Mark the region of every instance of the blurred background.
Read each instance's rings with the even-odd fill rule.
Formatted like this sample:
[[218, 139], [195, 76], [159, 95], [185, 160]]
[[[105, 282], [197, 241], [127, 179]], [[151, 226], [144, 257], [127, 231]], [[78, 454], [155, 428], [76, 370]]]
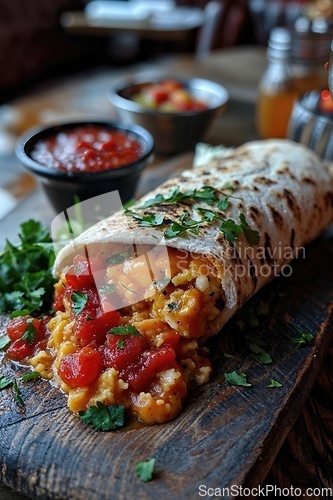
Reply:
[[[0, 0], [0, 82], [0, 104], [17, 95], [29, 85], [56, 75], [72, 73], [92, 66], [101, 65], [117, 66], [150, 59], [166, 53], [195, 52], [199, 28], [191, 30], [179, 41], [146, 39], [142, 36], [114, 34], [112, 35], [100, 33], [95, 37], [83, 29], [74, 31], [66, 28], [63, 15], [69, 12], [84, 12], [89, 2], [81, 0]], [[266, 45], [270, 29], [275, 26], [292, 25], [298, 17], [306, 12], [310, 17], [321, 16], [332, 22], [332, 0], [319, 0], [310, 2], [303, 0], [216, 0], [222, 7], [211, 45], [212, 49], [244, 44]], [[204, 9], [210, 0], [175, 0], [175, 4], [182, 6], [192, 6]], [[112, 0], [105, 0], [105, 2], [120, 4]]]

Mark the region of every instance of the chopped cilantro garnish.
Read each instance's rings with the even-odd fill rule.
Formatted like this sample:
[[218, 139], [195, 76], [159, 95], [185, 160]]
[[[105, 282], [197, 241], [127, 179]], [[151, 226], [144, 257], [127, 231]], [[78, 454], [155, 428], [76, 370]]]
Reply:
[[247, 381], [247, 377], [245, 373], [239, 373], [236, 371], [232, 371], [234, 372], [226, 373], [224, 375], [225, 377], [225, 381], [229, 383], [231, 385], [249, 387], [253, 384], [248, 383]]
[[270, 380], [270, 384], [266, 387], [273, 388], [277, 388], [282, 387], [282, 384], [276, 380], [272, 378]]
[[6, 376], [0, 376], [0, 390], [8, 387], [13, 385], [13, 380], [8, 379]]
[[252, 245], [256, 245], [258, 244], [260, 239], [259, 234], [257, 231], [251, 229], [246, 220], [244, 214], [241, 213], [239, 217], [239, 218], [241, 222], [241, 227], [243, 231], [248, 242]]
[[82, 420], [86, 423], [92, 426], [94, 430], [103, 431], [111, 431], [115, 430], [124, 426], [124, 406], [121, 405], [117, 406], [113, 405], [105, 406], [102, 402], [98, 401], [96, 406], [89, 406], [86, 411], [79, 411], [79, 415]]
[[10, 319], [13, 319], [17, 317], [21, 317], [29, 315], [29, 310], [25, 309], [23, 310], [19, 310], [13, 311], [10, 315]]
[[21, 225], [21, 231], [19, 235], [20, 242], [16, 246], [7, 241], [3, 252], [0, 256], [0, 312], [6, 312], [26, 309], [30, 315], [49, 309], [51, 305], [53, 297], [55, 280], [52, 274], [52, 268], [55, 256], [50, 234], [47, 228], [42, 227], [40, 223], [33, 220], [29, 220]]
[[11, 340], [9, 336], [7, 335], [6, 335], [0, 338], [0, 349], [4, 349], [5, 348], [10, 344]]
[[110, 329], [107, 333], [107, 334], [111, 334], [119, 336], [129, 335], [134, 336], [142, 336], [141, 334], [137, 329], [137, 328], [131, 325], [121, 325], [123, 326], [114, 327]]
[[14, 379], [13, 384], [13, 386], [15, 398], [17, 402], [20, 407], [25, 407], [25, 404], [22, 397], [19, 387], [18, 387], [16, 379]]
[[73, 304], [72, 308], [75, 315], [77, 316], [82, 312], [86, 305], [88, 301], [88, 295], [80, 291], [74, 291], [71, 296], [71, 299]]
[[131, 251], [129, 250], [122, 253], [116, 254], [111, 256], [107, 258], [107, 263], [112, 265], [116, 265], [122, 263], [128, 259], [131, 255]]
[[264, 352], [255, 353], [251, 353], [251, 356], [256, 360], [263, 364], [269, 364], [273, 362], [272, 358], [271, 357], [268, 353], [264, 351]]
[[163, 224], [164, 220], [164, 215], [160, 214], [155, 214], [143, 216], [134, 212], [128, 212], [128, 214], [132, 215], [132, 217], [139, 221], [140, 225], [144, 227], [148, 227], [159, 226]]
[[178, 302], [171, 302], [167, 304], [167, 306], [170, 310], [177, 311], [179, 306]]
[[33, 318], [29, 318], [27, 321], [27, 326], [23, 336], [22, 336], [21, 340], [27, 341], [29, 345], [32, 345], [37, 335], [37, 331], [34, 325], [33, 324]]
[[298, 347], [304, 346], [307, 345], [311, 345], [313, 341], [314, 337], [312, 334], [307, 334], [298, 329], [297, 329], [300, 334], [301, 334], [299, 337], [295, 337], [290, 340]]
[[117, 349], [121, 349], [120, 350], [124, 349], [126, 341], [124, 340], [126, 339], [121, 339], [117, 341]]
[[151, 458], [138, 462], [135, 468], [136, 473], [139, 479], [144, 482], [148, 482], [152, 480], [155, 463], [155, 458]]
[[242, 227], [234, 222], [232, 219], [227, 219], [221, 224], [220, 229], [220, 230], [224, 235], [227, 241], [231, 243], [235, 242], [239, 233], [242, 231]]
[[26, 382], [40, 378], [41, 375], [40, 374], [38, 371], [32, 371], [34, 372], [30, 372], [22, 376], [21, 379], [22, 382]]

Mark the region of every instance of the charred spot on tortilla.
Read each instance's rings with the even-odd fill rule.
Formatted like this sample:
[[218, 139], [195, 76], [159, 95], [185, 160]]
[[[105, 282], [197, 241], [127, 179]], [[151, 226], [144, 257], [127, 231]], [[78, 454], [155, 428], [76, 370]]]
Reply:
[[297, 204], [295, 196], [287, 189], [284, 189], [283, 192], [286, 200], [289, 207], [292, 211], [297, 219], [300, 219], [301, 217], [301, 210], [298, 204]]
[[294, 248], [295, 232], [294, 228], [292, 228], [291, 231], [290, 246], [292, 248]]
[[273, 217], [274, 222], [276, 226], [281, 227], [283, 226], [284, 220], [283, 222], [283, 218], [281, 215], [273, 206], [269, 205], [267, 205], [270, 210]]
[[263, 176], [262, 176], [255, 178], [254, 181], [255, 182], [259, 184], [268, 185], [266, 186], [276, 184], [276, 181], [273, 180]]

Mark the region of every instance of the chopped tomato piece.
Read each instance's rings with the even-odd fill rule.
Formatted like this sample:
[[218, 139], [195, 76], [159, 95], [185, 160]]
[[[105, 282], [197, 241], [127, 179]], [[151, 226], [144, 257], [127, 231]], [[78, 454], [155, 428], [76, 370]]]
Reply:
[[107, 312], [104, 314], [96, 315], [96, 311], [81, 313], [77, 319], [75, 324], [74, 331], [75, 334], [78, 338], [82, 346], [86, 346], [92, 342], [96, 342], [99, 346], [104, 343], [108, 331], [119, 324], [120, 314], [116, 310]]
[[108, 334], [103, 353], [103, 359], [106, 367], [113, 367], [120, 371], [124, 369], [140, 357], [140, 356], [148, 346], [147, 340], [143, 337], [127, 335], [123, 336]]
[[66, 274], [66, 279], [69, 286], [75, 289], [81, 289], [85, 287], [89, 288], [95, 286], [95, 283], [93, 273], [96, 271], [102, 270], [105, 266], [104, 262], [101, 258], [97, 257], [92, 258], [88, 260], [85, 256], [79, 255], [74, 258], [73, 263]]
[[98, 351], [87, 346], [83, 348], [78, 352], [72, 354], [64, 355], [60, 363], [59, 372], [60, 378], [69, 386], [73, 388], [87, 385], [93, 382], [100, 374], [103, 370], [103, 362], [100, 354]]
[[[10, 321], [7, 327], [7, 332], [12, 342], [7, 351], [7, 355], [11, 358], [17, 360], [22, 360], [27, 357], [31, 356], [36, 348], [45, 347], [46, 343], [46, 339], [45, 335], [47, 328], [47, 324], [50, 318], [47, 315], [40, 320], [27, 315], [25, 316], [18, 316]], [[22, 340], [22, 338], [27, 331], [28, 325], [32, 325], [33, 329], [29, 340]]]
[[11, 344], [7, 350], [7, 354], [11, 359], [19, 361], [24, 359], [28, 357], [31, 357], [34, 351], [34, 346], [29, 344], [28, 342], [23, 340], [17, 339]]
[[141, 391], [146, 389], [157, 374], [162, 371], [176, 366], [175, 350], [170, 346], [165, 345], [158, 349], [154, 349], [146, 350], [141, 356], [137, 363], [130, 365], [120, 373], [120, 376], [135, 390]]

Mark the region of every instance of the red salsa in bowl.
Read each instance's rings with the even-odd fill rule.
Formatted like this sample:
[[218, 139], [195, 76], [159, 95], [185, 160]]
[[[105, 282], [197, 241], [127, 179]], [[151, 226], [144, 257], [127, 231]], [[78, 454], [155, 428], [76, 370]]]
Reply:
[[151, 134], [143, 127], [136, 124], [124, 124], [115, 121], [101, 120], [92, 121], [77, 121], [35, 128], [30, 130], [20, 137], [16, 146], [16, 155], [26, 169], [36, 175], [48, 198], [57, 212], [61, 212], [74, 205], [78, 199], [82, 201], [117, 190], [123, 203], [133, 197], [142, 172], [149, 164], [153, 158], [154, 146], [154, 140]]
[[143, 150], [141, 143], [137, 140], [132, 135], [119, 130], [111, 130], [105, 127], [94, 125], [87, 125], [68, 130], [64, 130], [60, 131], [56, 134], [41, 140], [37, 142], [31, 152], [31, 157], [36, 161], [51, 168], [76, 172], [97, 172], [120, 167], [134, 162], [142, 156]]

